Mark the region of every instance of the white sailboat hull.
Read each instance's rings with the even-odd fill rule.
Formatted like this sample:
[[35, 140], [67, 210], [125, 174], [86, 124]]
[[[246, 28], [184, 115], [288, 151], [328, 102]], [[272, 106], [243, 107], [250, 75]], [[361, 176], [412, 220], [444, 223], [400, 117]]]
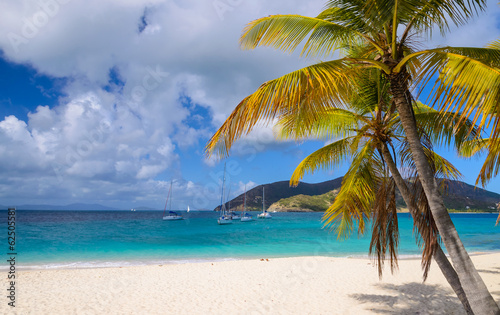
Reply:
[[258, 214], [258, 218], [263, 219], [271, 219], [272, 217], [269, 213], [265, 212]]
[[232, 224], [232, 219], [229, 217], [219, 217], [218, 222], [219, 226], [220, 225]]
[[183, 218], [184, 217], [177, 215], [178, 216], [171, 215], [173, 216], [168, 215], [167, 216], [163, 216], [163, 220], [182, 220]]
[[246, 222], [253, 221], [253, 218], [251, 217], [244, 216], [240, 218], [241, 222]]

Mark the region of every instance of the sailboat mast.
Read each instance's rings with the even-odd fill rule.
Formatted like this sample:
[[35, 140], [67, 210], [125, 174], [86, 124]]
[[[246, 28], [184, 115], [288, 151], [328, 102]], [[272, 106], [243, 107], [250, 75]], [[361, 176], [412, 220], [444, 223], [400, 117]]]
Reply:
[[172, 182], [173, 182], [172, 180], [169, 194], [169, 199], [170, 203], [169, 206], [169, 210], [172, 210]]
[[226, 164], [225, 162], [224, 166], [223, 181], [221, 195], [221, 204], [220, 208], [221, 214], [222, 215], [224, 214], [223, 209], [223, 202], [224, 192], [225, 180]]
[[263, 212], [265, 212], [265, 196], [264, 185], [263, 187], [263, 206], [262, 204], [263, 208]]
[[230, 183], [227, 196], [228, 206], [228, 210], [227, 208], [228, 214], [231, 210], [231, 206], [230, 201], [231, 203], [230, 196], [231, 183]]
[[246, 211], [246, 184], [244, 190], [244, 207], [242, 212], [243, 216]]
[[170, 198], [172, 187], [172, 180], [170, 186], [166, 201], [164, 209], [163, 216], [165, 216], [165, 214], [168, 202]]

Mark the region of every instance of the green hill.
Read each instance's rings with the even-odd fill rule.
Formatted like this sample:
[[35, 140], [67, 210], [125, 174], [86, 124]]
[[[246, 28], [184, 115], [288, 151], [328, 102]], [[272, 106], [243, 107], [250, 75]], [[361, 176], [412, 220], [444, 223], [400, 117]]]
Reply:
[[[325, 211], [333, 201], [341, 185], [342, 178], [338, 178], [333, 180], [315, 184], [301, 183], [295, 188], [289, 186], [289, 181], [283, 181], [257, 186], [247, 192], [247, 209], [259, 211], [262, 210], [262, 191], [264, 186], [265, 194], [265, 207], [271, 211], [285, 212], [308, 211]], [[450, 211], [473, 211], [496, 212], [496, 204], [500, 202], [500, 194], [492, 192], [458, 181], [449, 181], [442, 193], [445, 204]], [[231, 209], [237, 211], [242, 211], [244, 199], [244, 194], [243, 194], [231, 200]], [[405, 211], [405, 205], [398, 192], [397, 201], [398, 210]], [[226, 208], [230, 205], [226, 203]]]
[[339, 189], [336, 189], [331, 191], [324, 194], [312, 196], [302, 194], [293, 196], [288, 198], [284, 198], [274, 203], [269, 207], [269, 211], [273, 211], [282, 212], [282, 211], [289, 212], [303, 211], [307, 212], [314, 211], [325, 211], [333, 202], [338, 193]]
[[[289, 181], [283, 181], [267, 184], [257, 186], [247, 192], [246, 196], [247, 210], [252, 211], [262, 211], [262, 204], [263, 187], [265, 194], [265, 204], [266, 210], [271, 205], [281, 199], [299, 195], [314, 196], [324, 194], [341, 187], [342, 178], [338, 178], [336, 179], [315, 184], [301, 183], [296, 187], [289, 187]], [[244, 195], [243, 193], [230, 201], [231, 206], [231, 210], [240, 211], [243, 209], [244, 199]], [[226, 203], [226, 208], [229, 208], [229, 203]], [[215, 210], [215, 211], [219, 210], [219, 206], [213, 210]]]

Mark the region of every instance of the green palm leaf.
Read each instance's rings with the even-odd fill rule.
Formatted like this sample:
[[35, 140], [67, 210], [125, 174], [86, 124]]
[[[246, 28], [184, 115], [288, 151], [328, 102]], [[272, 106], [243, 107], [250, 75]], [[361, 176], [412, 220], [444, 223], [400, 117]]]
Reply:
[[304, 124], [305, 120], [303, 116], [310, 114], [308, 113], [301, 112], [297, 114], [285, 115], [283, 117], [277, 124], [280, 139], [287, 139], [302, 140], [312, 137], [318, 139], [330, 139], [343, 138], [347, 137], [358, 130], [365, 117], [345, 109], [332, 108], [327, 110], [323, 113], [318, 113], [318, 118], [310, 124]]
[[445, 145], [449, 146], [453, 143], [455, 149], [460, 150], [464, 143], [480, 137], [480, 130], [468, 119], [462, 122], [460, 116], [453, 112], [439, 112], [424, 104], [419, 103], [415, 108], [415, 118], [417, 121], [420, 128], [430, 137], [430, 141], [436, 145]]
[[473, 116], [472, 123], [478, 123], [480, 127], [487, 127], [491, 120], [496, 120], [495, 116], [500, 110], [498, 103], [500, 99], [500, 71], [497, 67], [500, 63], [500, 51], [492, 49], [472, 48], [452, 48], [448, 47], [429, 51], [421, 56], [424, 61], [422, 75], [418, 78], [417, 82], [425, 82], [438, 75], [431, 95], [445, 111], [461, 111], [462, 121]]
[[258, 46], [268, 46], [288, 52], [293, 52], [309, 35], [309, 37], [302, 50], [301, 55], [318, 56], [327, 56], [332, 54], [338, 48], [346, 45], [356, 39], [355, 33], [355, 29], [318, 18], [307, 17], [296, 15], [274, 15], [256, 20], [249, 23], [243, 31], [240, 41], [242, 48], [247, 49], [253, 49]]
[[346, 60], [337, 60], [329, 62], [319, 63], [293, 72], [262, 84], [257, 91], [245, 98], [236, 108], [210, 140], [205, 148], [209, 157], [214, 151], [220, 156], [226, 156], [235, 140], [243, 135], [248, 134], [255, 125], [260, 122], [266, 124], [276, 118], [280, 119], [282, 115], [289, 115], [293, 113], [308, 113], [302, 116], [304, 124], [309, 124], [317, 118], [319, 113], [323, 112], [328, 108], [342, 108], [350, 97], [353, 85], [355, 87], [356, 70]]
[[325, 146], [306, 157], [297, 167], [291, 177], [290, 182], [290, 186], [297, 186], [305, 173], [313, 173], [319, 169], [333, 169], [337, 167], [348, 158], [352, 156], [356, 152], [357, 148], [356, 145], [357, 141], [356, 137], [347, 137], [334, 142]]
[[486, 157], [478, 176], [476, 180], [476, 184], [481, 183], [483, 188], [491, 178], [497, 176], [500, 170], [500, 139], [496, 138], [487, 138], [485, 139], [475, 139], [466, 141], [459, 152], [462, 156], [466, 157], [470, 157], [481, 154], [486, 152]]
[[371, 211], [375, 197], [377, 179], [376, 172], [380, 165], [380, 160], [378, 160], [374, 154], [373, 147], [370, 143], [366, 143], [355, 155], [349, 169], [343, 179], [341, 188], [333, 203], [325, 212], [323, 218], [324, 226], [333, 229], [337, 234], [339, 238], [344, 238], [349, 236], [357, 223], [358, 233], [362, 234], [365, 232], [367, 220], [370, 216]]

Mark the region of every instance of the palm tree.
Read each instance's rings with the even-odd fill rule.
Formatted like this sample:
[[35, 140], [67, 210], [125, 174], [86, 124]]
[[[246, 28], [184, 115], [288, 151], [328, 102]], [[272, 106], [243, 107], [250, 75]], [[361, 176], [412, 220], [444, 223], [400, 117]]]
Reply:
[[[459, 298], [468, 314], [473, 314], [468, 301], [456, 273], [438, 243], [438, 234], [424, 194], [420, 194], [418, 174], [407, 174], [412, 178], [416, 178], [412, 193], [400, 173], [394, 160], [396, 156], [394, 147], [397, 143], [402, 146], [401, 163], [414, 170], [398, 115], [390, 110], [391, 102], [386, 81], [379, 71], [372, 71], [358, 80], [360, 87], [349, 103], [349, 109], [328, 109], [311, 125], [304, 125], [301, 116], [286, 115], [278, 122], [281, 138], [300, 140], [315, 138], [336, 140], [310, 155], [299, 165], [292, 176], [291, 185], [296, 186], [306, 171], [313, 173], [315, 169], [336, 167], [343, 161], [352, 159], [353, 163], [344, 177], [341, 188], [335, 201], [325, 213], [324, 220], [338, 231], [339, 235], [347, 236], [352, 230], [354, 220], [358, 224], [360, 232], [364, 232], [365, 219], [371, 215], [373, 219], [373, 228], [370, 252], [376, 254], [379, 268], [379, 275], [381, 275], [386, 253], [388, 250], [392, 269], [397, 266], [397, 254], [398, 234], [394, 182], [401, 193], [414, 219], [419, 243], [423, 242], [422, 266], [425, 280], [433, 256], [448, 281]], [[442, 176], [456, 178], [460, 173], [444, 159], [432, 152], [431, 141], [442, 144], [453, 142], [458, 150], [466, 139], [476, 139], [477, 132], [468, 121], [453, 133], [451, 127], [459, 120], [451, 113], [440, 113], [422, 104], [415, 103], [414, 106], [421, 133], [427, 136], [425, 143], [429, 144], [428, 157], [436, 172]], [[387, 167], [394, 178], [389, 178]], [[393, 148], [394, 156], [390, 153], [389, 147]]]
[[[335, 51], [356, 43], [363, 43], [363, 47], [368, 47], [360, 57], [346, 56], [342, 58], [315, 64], [293, 72], [280, 78], [266, 82], [256, 91], [241, 102], [209, 142], [208, 147], [225, 156], [236, 138], [247, 133], [260, 121], [268, 122], [285, 113], [301, 114], [304, 123], [313, 122], [322, 111], [329, 108], [342, 108], [352, 94], [359, 74], [371, 68], [380, 69], [388, 80], [395, 108], [398, 112], [425, 195], [437, 227], [474, 312], [478, 314], [500, 314], [500, 310], [475, 268], [459, 237], [444, 204], [416, 124], [411, 91], [418, 84], [426, 84], [438, 73], [433, 95], [444, 106], [455, 103], [454, 109], [462, 109], [465, 116], [470, 115], [475, 106], [480, 106], [479, 112], [490, 113], [500, 98], [500, 72], [494, 66], [500, 64], [500, 53], [495, 49], [463, 48], [448, 47], [416, 51], [416, 37], [430, 34], [436, 26], [444, 35], [449, 27], [449, 21], [459, 26], [486, 7], [486, 0], [365, 0], [331, 0], [317, 17], [309, 17], [294, 15], [275, 15], [253, 21], [245, 29], [241, 38], [242, 48], [252, 49], [258, 46], [270, 46], [289, 52], [293, 51], [303, 42], [302, 54], [311, 57], [330, 57]], [[485, 79], [478, 82], [477, 77]]]

